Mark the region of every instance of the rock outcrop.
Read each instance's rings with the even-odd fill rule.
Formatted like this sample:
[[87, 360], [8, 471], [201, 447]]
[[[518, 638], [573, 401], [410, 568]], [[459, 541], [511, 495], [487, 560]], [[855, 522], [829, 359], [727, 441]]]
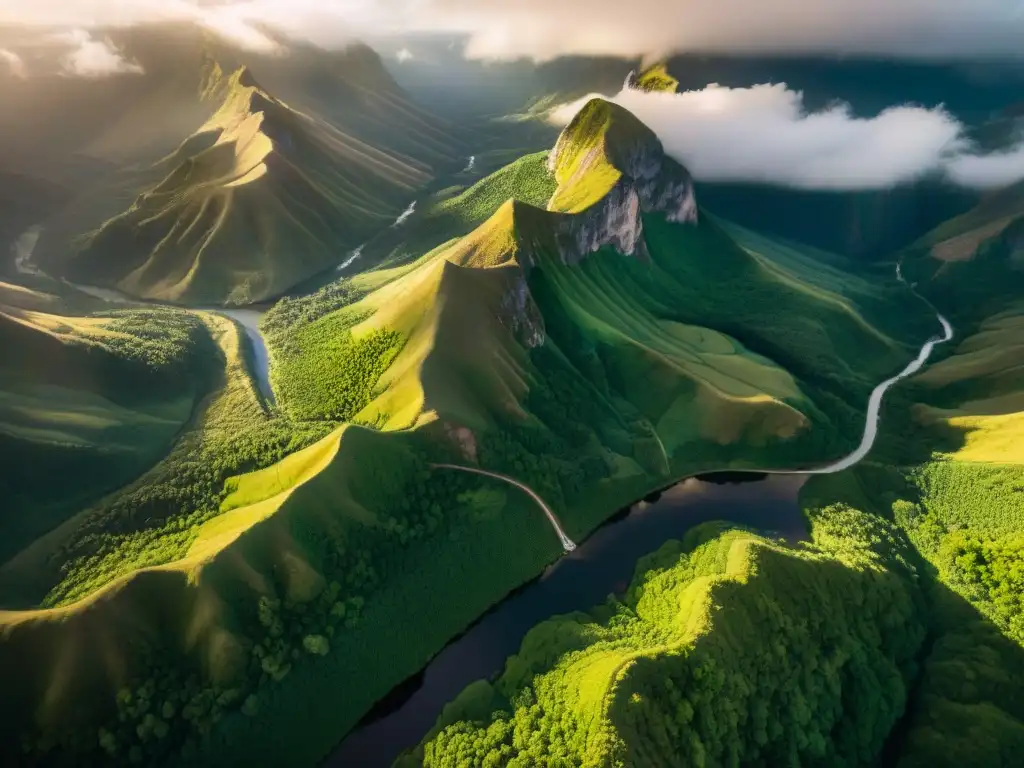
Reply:
[[[589, 174], [617, 178], [608, 191], [582, 210], [561, 218], [557, 227], [559, 245], [564, 263], [575, 264], [602, 247], [611, 246], [624, 255], [646, 259], [642, 214], [663, 214], [670, 222], [697, 223], [698, 213], [692, 178], [686, 169], [665, 154], [662, 144], [653, 133], [629, 112], [607, 101], [596, 99], [587, 105], [561, 135], [549, 159], [549, 170], [561, 175], [560, 188], [549, 204], [549, 210], [557, 210], [567, 188], [586, 183]], [[591, 145], [581, 152], [581, 142]]]

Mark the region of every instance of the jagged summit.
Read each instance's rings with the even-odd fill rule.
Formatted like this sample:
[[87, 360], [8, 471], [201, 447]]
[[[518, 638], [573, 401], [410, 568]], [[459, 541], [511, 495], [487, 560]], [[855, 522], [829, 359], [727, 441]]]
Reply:
[[310, 115], [298, 111], [264, 89], [246, 65], [228, 75], [213, 61], [204, 84], [204, 97], [219, 100], [220, 106], [199, 130], [151, 169], [158, 180], [139, 194], [133, 205], [84, 238], [72, 268], [81, 278], [108, 283], [129, 294], [143, 298], [184, 303], [247, 303], [271, 297], [335, 263], [339, 251], [363, 241], [369, 234], [393, 220], [406, 200], [431, 177], [427, 166], [387, 153]]
[[241, 87], [245, 88], [262, 89], [251, 70], [248, 66], [241, 66], [232, 76], [232, 81]]
[[660, 213], [673, 222], [696, 222], [698, 214], [692, 179], [688, 171], [666, 154], [658, 137], [635, 116], [623, 107], [599, 98], [589, 101], [563, 131], [550, 155], [549, 166], [559, 185], [548, 204], [548, 210], [576, 215], [567, 229], [574, 243], [572, 250], [580, 257], [610, 244], [626, 255], [643, 254], [642, 213]]
[[660, 172], [664, 155], [662, 144], [651, 130], [625, 108], [600, 98], [594, 98], [588, 102], [563, 130], [551, 154], [549, 166], [560, 185], [548, 207], [554, 210], [578, 213], [606, 196], [623, 176], [635, 179], [651, 179]]

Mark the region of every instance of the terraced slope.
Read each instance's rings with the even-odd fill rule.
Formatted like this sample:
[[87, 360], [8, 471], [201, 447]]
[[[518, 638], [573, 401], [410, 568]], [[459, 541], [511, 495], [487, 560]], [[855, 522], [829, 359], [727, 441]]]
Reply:
[[136, 297], [180, 303], [248, 303], [275, 296], [298, 282], [339, 262], [345, 251], [394, 219], [407, 199], [431, 177], [427, 167], [407, 159], [400, 159], [293, 109], [265, 92], [244, 68], [214, 91], [225, 94], [219, 111], [171, 156], [155, 166], [150, 175], [163, 174], [163, 179], [142, 193], [130, 207], [89, 235], [69, 261], [43, 253], [50, 270], [87, 282], [109, 285]]

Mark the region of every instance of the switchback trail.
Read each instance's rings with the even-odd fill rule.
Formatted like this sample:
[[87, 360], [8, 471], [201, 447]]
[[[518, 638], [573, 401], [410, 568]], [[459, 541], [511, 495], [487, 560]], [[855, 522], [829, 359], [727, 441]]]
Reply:
[[566, 535], [554, 513], [541, 496], [525, 484], [509, 476], [494, 472], [481, 469], [452, 464], [430, 464], [431, 468], [438, 469], [450, 469], [493, 478], [515, 486], [527, 494], [539, 505], [551, 524], [559, 538], [566, 553], [576, 550], [576, 544]]

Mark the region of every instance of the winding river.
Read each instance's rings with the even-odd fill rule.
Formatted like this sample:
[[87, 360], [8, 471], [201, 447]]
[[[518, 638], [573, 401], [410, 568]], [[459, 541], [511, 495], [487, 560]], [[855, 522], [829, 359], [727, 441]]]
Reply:
[[[270, 381], [268, 349], [259, 327], [263, 312], [252, 308], [230, 309], [212, 307], [203, 309], [232, 319], [243, 327], [253, 349], [253, 357], [250, 372], [267, 404], [275, 404], [275, 398]], [[31, 260], [43, 228], [37, 225], [30, 228], [17, 239], [12, 247], [16, 271], [20, 274], [47, 277]], [[64, 281], [68, 285], [89, 296], [114, 304], [156, 305], [181, 308], [173, 305], [133, 298], [113, 289]]]
[[272, 405], [276, 402], [269, 375], [270, 366], [268, 349], [264, 337], [259, 329], [259, 325], [264, 313], [254, 309], [211, 309], [211, 310], [234, 320], [243, 326], [246, 334], [250, 341], [253, 353], [252, 371], [259, 390], [267, 403]]
[[721, 520], [756, 529], [792, 541], [805, 540], [808, 533], [798, 497], [800, 489], [811, 475], [838, 473], [859, 463], [870, 451], [877, 436], [880, 409], [886, 392], [901, 380], [921, 370], [937, 346], [953, 339], [953, 327], [939, 314], [942, 335], [929, 339], [903, 371], [877, 385], [870, 395], [862, 440], [856, 449], [846, 457], [822, 467], [805, 471], [771, 470], [763, 472], [718, 473], [685, 479], [663, 492], [637, 502], [572, 549], [564, 545], [568, 538], [545, 502], [515, 478], [456, 465], [438, 465], [444, 469], [485, 474], [518, 487], [535, 498], [568, 553], [545, 571], [540, 577], [497, 604], [462, 635], [445, 647], [420, 673], [399, 686], [375, 706], [324, 762], [325, 768], [388, 768], [401, 753], [416, 746], [434, 725], [444, 706], [475, 680], [492, 678], [501, 673], [507, 658], [517, 652], [527, 632], [538, 623], [559, 614], [590, 609], [612, 593], [620, 594], [627, 588], [639, 558], [657, 549], [665, 541], [682, 537], [695, 526], [705, 522]]

